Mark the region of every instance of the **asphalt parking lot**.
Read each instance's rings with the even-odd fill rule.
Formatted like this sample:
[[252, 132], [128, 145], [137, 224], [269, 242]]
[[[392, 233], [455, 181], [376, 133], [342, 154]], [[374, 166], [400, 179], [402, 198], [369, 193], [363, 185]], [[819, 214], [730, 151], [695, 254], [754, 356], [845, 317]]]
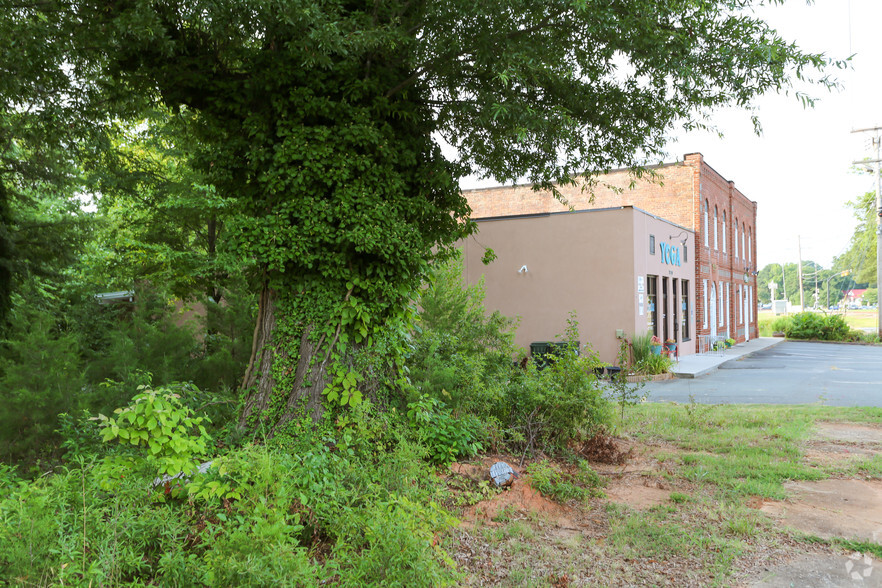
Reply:
[[686, 403], [693, 397], [696, 402], [706, 403], [823, 404], [834, 406], [882, 406], [882, 346], [873, 346], [831, 343], [785, 341], [775, 346], [723, 364], [715, 372], [693, 379], [677, 379], [647, 384], [643, 391], [649, 392], [649, 401], [672, 401]]

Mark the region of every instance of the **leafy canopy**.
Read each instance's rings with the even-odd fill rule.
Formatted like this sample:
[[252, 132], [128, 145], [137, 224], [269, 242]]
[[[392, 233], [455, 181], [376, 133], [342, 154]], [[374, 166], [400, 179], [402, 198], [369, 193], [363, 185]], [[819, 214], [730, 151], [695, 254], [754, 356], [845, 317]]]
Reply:
[[[358, 381], [347, 362], [353, 348], [370, 346], [390, 322], [398, 321], [430, 266], [448, 257], [456, 240], [473, 230], [456, 180], [473, 171], [504, 181], [525, 177], [544, 188], [615, 167], [634, 168], [660, 154], [666, 132], [676, 125], [701, 126], [715, 107], [733, 104], [748, 108], [756, 96], [767, 91], [789, 91], [795, 78], [833, 85], [825, 76], [827, 58], [799, 50], [752, 14], [749, 0], [626, 0], [619, 2], [547, 0], [416, 2], [397, 0], [121, 0], [117, 2], [46, 0], [39, 3], [5, 4], [0, 23], [11, 44], [1, 62], [0, 133], [54, 146], [77, 145], [72, 152], [57, 148], [58, 162], [116, 149], [110, 130], [117, 121], [141, 121], [156, 106], [181, 116], [169, 151], [186, 161], [172, 173], [175, 185], [162, 198], [185, 203], [186, 216], [207, 222], [212, 208], [223, 204], [225, 252], [252, 265], [264, 291], [261, 319], [272, 330], [273, 359], [252, 372], [284, 391], [333, 374], [336, 397], [346, 403]], [[189, 197], [178, 197], [178, 187], [188, 181], [195, 187]], [[203, 213], [191, 209], [204, 185]], [[455, 157], [444, 156], [442, 142], [454, 147]], [[303, 360], [319, 372], [304, 377]], [[160, 133], [165, 125], [147, 125], [146, 132]], [[289, 410], [297, 401], [296, 393], [284, 402]], [[10, 124], [26, 114], [26, 126]], [[130, 165], [133, 174], [146, 166]]]

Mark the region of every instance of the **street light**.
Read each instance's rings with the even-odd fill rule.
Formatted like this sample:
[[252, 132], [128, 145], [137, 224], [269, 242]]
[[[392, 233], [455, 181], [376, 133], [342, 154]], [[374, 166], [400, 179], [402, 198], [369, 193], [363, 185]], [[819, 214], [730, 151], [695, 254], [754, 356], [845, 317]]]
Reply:
[[842, 271], [838, 274], [831, 275], [826, 281], [827, 297], [827, 309], [829, 310], [830, 306], [829, 291], [829, 284], [830, 280], [834, 277], [843, 277], [849, 275], [852, 271], [851, 269]]

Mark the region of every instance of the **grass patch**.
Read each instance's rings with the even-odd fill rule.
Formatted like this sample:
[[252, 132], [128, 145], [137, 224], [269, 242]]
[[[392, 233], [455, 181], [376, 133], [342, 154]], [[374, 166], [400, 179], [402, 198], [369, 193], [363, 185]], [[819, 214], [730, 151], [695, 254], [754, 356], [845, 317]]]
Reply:
[[690, 501], [691, 497], [687, 494], [682, 493], [678, 492], [672, 492], [669, 497], [670, 501], [676, 504], [682, 504]]
[[[815, 480], [827, 477], [828, 473], [802, 463], [802, 445], [810, 435], [815, 423], [822, 420], [882, 423], [882, 408], [844, 408], [813, 406], [721, 405], [662, 403], [649, 403], [634, 407], [626, 420], [618, 423], [619, 429], [632, 437], [649, 444], [660, 442], [671, 444], [690, 453], [680, 455], [664, 452], [659, 456], [668, 464], [677, 466], [677, 475], [693, 483], [713, 484], [725, 494], [733, 498], [755, 495], [773, 499], [785, 498], [783, 483], [788, 480]], [[873, 476], [882, 476], [882, 458], [872, 458], [847, 466], [854, 471]]]
[[839, 463], [825, 466], [823, 470], [829, 475], [852, 477], [871, 478], [879, 479], [882, 478], [882, 455], [877, 455], [853, 460], [844, 460]]
[[719, 517], [702, 507], [684, 510], [668, 506], [660, 506], [645, 512], [631, 512], [626, 509], [614, 512], [610, 516], [611, 532], [608, 539], [610, 547], [626, 558], [658, 560], [683, 559], [693, 561], [697, 571], [707, 578], [713, 578], [713, 584], [720, 584], [730, 575], [732, 564], [747, 548], [743, 538], [727, 532]]
[[570, 471], [566, 471], [546, 459], [530, 465], [528, 470], [532, 487], [543, 495], [559, 502], [566, 502], [572, 500], [584, 501], [590, 498], [603, 496], [601, 488], [606, 482], [598, 476], [584, 460], [579, 460], [575, 467]]
[[[647, 466], [672, 485], [668, 503], [641, 512], [619, 504], [584, 501], [583, 492], [597, 489], [590, 474], [581, 472], [575, 463], [537, 462], [530, 470], [539, 480], [545, 494], [570, 503], [571, 508], [586, 508], [596, 537], [554, 535], [554, 525], [509, 521], [492, 530], [483, 530], [494, 564], [506, 563], [498, 579], [507, 585], [547, 585], [567, 573], [575, 583], [608, 585], [626, 582], [635, 585], [731, 585], [734, 569], [743, 569], [742, 556], [751, 560], [776, 550], [793, 554], [811, 543], [868, 554], [882, 560], [882, 546], [874, 543], [839, 539], [824, 540], [787, 530], [755, 508], [755, 497], [785, 499], [784, 483], [790, 480], [817, 480], [834, 474], [882, 478], [882, 456], [856, 458], [815, 469], [804, 463], [804, 448], [820, 422], [882, 423], [882, 409], [814, 406], [719, 405], [648, 403], [633, 407], [624, 421], [615, 423], [617, 433], [646, 445], [651, 453]], [[659, 573], [659, 569], [677, 570], [677, 579]], [[487, 567], [476, 565], [471, 572], [479, 574]]]

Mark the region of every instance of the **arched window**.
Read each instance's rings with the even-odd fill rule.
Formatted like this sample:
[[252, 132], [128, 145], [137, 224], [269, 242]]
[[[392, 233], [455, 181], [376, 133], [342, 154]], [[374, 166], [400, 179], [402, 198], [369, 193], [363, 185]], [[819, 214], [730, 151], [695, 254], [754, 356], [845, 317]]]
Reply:
[[746, 233], [746, 229], [744, 223], [742, 223], [742, 233], [741, 237], [742, 241], [741, 240], [742, 254], [742, 259], [746, 260], [747, 258], [747, 250], [745, 246]]
[[709, 246], [709, 215], [708, 208], [709, 210], [709, 205], [706, 199], [703, 204], [703, 222], [704, 244], [706, 247]]
[[749, 233], [748, 234], [747, 242], [748, 248], [748, 261], [752, 262], [752, 229], [748, 229]]
[[727, 250], [727, 226], [726, 213], [724, 209], [722, 216], [722, 223], [721, 227], [722, 237], [722, 251], [725, 253]]
[[714, 220], [713, 234], [714, 248], [715, 250], [719, 249], [718, 240], [718, 208], [719, 207], [715, 206], [714, 217], [713, 222]]

